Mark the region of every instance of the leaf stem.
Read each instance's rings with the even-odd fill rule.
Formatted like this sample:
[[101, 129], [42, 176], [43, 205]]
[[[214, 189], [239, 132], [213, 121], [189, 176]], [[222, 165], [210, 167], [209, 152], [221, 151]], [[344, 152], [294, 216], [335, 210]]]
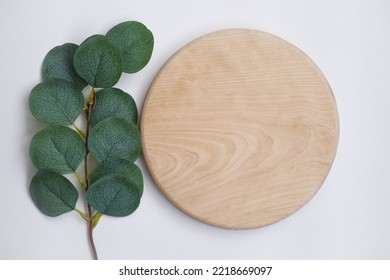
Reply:
[[[87, 117], [87, 126], [85, 135], [86, 151], [85, 157], [84, 159], [84, 163], [86, 190], [87, 191], [89, 187], [89, 183], [88, 162], [89, 149], [88, 144], [88, 139], [90, 131], [91, 123], [91, 114], [96, 104], [96, 93], [94, 87], [92, 87], [87, 105], [86, 111]], [[98, 261], [98, 257], [96, 248], [93, 237], [94, 222], [93, 221], [93, 211], [91, 206], [87, 203], [88, 215], [88, 235], [94, 259]]]
[[86, 215], [76, 208], [74, 210], [85, 220], [88, 222], [90, 222], [89, 218], [86, 216], [88, 215]]
[[103, 214], [99, 212], [95, 212], [97, 213], [93, 216], [92, 221], [93, 228], [95, 228], [97, 225], [99, 221]]
[[88, 110], [88, 105], [92, 105], [95, 104], [96, 98], [95, 88], [93, 87], [92, 86], [88, 102], [87, 108]]
[[85, 139], [86, 139], [86, 134], [78, 127], [73, 123], [72, 125], [75, 129], [80, 135], [81, 136]]
[[80, 175], [76, 170], [74, 173], [78, 180], [81, 186], [85, 189], [87, 188], [87, 186], [83, 179], [82, 179]]

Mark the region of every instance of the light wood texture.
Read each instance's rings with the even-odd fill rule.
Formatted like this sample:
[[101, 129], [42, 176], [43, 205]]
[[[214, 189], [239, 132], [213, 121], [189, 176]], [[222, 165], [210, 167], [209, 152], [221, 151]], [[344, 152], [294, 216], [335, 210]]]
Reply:
[[175, 54], [163, 67], [152, 84], [145, 101], [141, 119], [141, 127], [143, 151], [147, 165], [158, 187], [178, 208], [198, 220], [219, 227], [235, 229], [256, 228], [274, 223], [292, 214], [308, 202], [321, 186], [329, 171], [335, 155], [338, 139], [338, 117], [334, 97], [326, 80], [315, 64], [301, 51], [287, 42], [273, 35], [253, 30], [238, 29], [220, 31], [206, 35], [194, 41]]

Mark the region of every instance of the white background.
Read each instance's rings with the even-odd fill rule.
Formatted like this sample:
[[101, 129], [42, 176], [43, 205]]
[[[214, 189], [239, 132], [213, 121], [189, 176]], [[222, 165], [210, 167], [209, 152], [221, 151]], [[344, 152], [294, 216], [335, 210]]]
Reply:
[[148, 175], [143, 160], [137, 161], [145, 172], [145, 191], [140, 207], [133, 215], [123, 218], [103, 217], [95, 231], [96, 246], [102, 259], [390, 259], [390, 2], [386, 0], [323, 1], [297, 0], [293, 1], [207, 0], [114, 0], [68, 0], [64, 1], [36, 0], [1, 0], [0, 5], [0, 107], [0, 259], [91, 259], [85, 222], [74, 212], [55, 218], [46, 217], [34, 207], [28, 192], [29, 181], [36, 171], [28, 157], [29, 141], [41, 126], [30, 115], [27, 102], [31, 88], [40, 82], [40, 66], [45, 55], [52, 47], [68, 42], [80, 43], [90, 35], [105, 32], [117, 23], [128, 20], [142, 21], [155, 35], [155, 50], [151, 61], [145, 69], [134, 75], [123, 75], [118, 87], [132, 94], [141, 109], [149, 85], [164, 62], [177, 50], [190, 41], [208, 32], [228, 28], [253, 28], [272, 33], [287, 40], [307, 53], [317, 64], [327, 78], [334, 92], [338, 106], [341, 132], [337, 155], [331, 171], [323, 186], [313, 199], [298, 212], [279, 223], [261, 229], [241, 231], [224, 230], [200, 223], [177, 210], [159, 191]]

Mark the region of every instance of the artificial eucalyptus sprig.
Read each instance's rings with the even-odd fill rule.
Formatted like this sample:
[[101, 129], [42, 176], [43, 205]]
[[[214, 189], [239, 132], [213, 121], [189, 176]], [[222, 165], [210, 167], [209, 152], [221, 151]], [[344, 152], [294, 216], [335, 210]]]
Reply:
[[[80, 46], [70, 43], [55, 47], [45, 56], [42, 67], [42, 82], [32, 89], [29, 99], [29, 105], [32, 115], [41, 122], [47, 125], [32, 138], [29, 149], [30, 157], [38, 172], [31, 180], [30, 193], [33, 201], [39, 210], [48, 216], [55, 217], [68, 212], [75, 211], [87, 222], [90, 242], [94, 259], [99, 259], [93, 239], [93, 230], [103, 215], [120, 217], [130, 215], [138, 208], [143, 191], [143, 177], [141, 171], [133, 162], [139, 157], [141, 150], [137, 108], [133, 98], [124, 91], [114, 87], [123, 73], [135, 73], [142, 69], [150, 60], [154, 43], [153, 35], [143, 24], [135, 21], [122, 22], [111, 29], [104, 35], [94, 35], [86, 39]], [[79, 192], [84, 192], [87, 214], [76, 208], [76, 204], [79, 198]], [[77, 189], [63, 174], [74, 174], [81, 186]], [[100, 163], [93, 171], [90, 165], [91, 155]], [[76, 125], [76, 120], [85, 122], [85, 131]], [[83, 91], [89, 85], [89, 97], [84, 98]], [[78, 170], [83, 170], [81, 175]]]

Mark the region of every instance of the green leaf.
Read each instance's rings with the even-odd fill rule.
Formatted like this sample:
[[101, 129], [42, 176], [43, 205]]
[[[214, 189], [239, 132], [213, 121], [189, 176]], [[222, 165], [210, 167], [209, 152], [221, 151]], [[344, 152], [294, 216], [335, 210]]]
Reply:
[[88, 141], [89, 150], [92, 155], [94, 155], [99, 162], [103, 162], [111, 160], [121, 159], [125, 159], [133, 163], [138, 157], [140, 155], [141, 149], [140, 137], [138, 129], [134, 124], [126, 121], [119, 117], [113, 117], [103, 120], [94, 127], [89, 136]]
[[54, 124], [71, 125], [82, 112], [84, 104], [84, 100], [82, 92], [73, 83], [60, 79], [52, 79], [41, 83], [34, 87], [31, 92], [29, 98], [29, 107], [34, 117], [43, 123], [48, 124]]
[[55, 78], [62, 79], [74, 83], [78, 89], [82, 90], [88, 83], [80, 77], [76, 72], [74, 68], [73, 61], [73, 57], [78, 45], [70, 43], [67, 43], [62, 45], [55, 47], [49, 51], [45, 58], [43, 62], [42, 68], [42, 72], [43, 80], [49, 80]]
[[101, 164], [96, 168], [92, 174], [91, 181], [93, 183], [102, 178], [108, 175], [115, 174], [123, 175], [135, 183], [139, 190], [141, 197], [143, 193], [144, 183], [142, 173], [139, 167], [133, 163], [123, 159], [117, 159], [119, 160], [107, 161]]
[[84, 158], [86, 151], [85, 143], [79, 134], [72, 129], [62, 126], [49, 126], [38, 132], [33, 138], [31, 142], [29, 151], [31, 160], [38, 170], [47, 169], [62, 174], [73, 173]]
[[153, 35], [151, 31], [146, 28], [146, 26], [139, 22], [133, 21], [127, 21], [119, 24], [110, 29], [106, 35], [108, 39], [121, 49], [123, 55], [124, 67], [124, 72], [129, 73], [133, 73], [137, 72], [146, 66], [150, 59], [153, 51], [154, 41]]
[[49, 216], [54, 217], [74, 210], [79, 195], [76, 189], [68, 179], [54, 172], [47, 170], [41, 170], [33, 177], [30, 186], [30, 193], [33, 201], [39, 210], [43, 213]]
[[134, 99], [128, 94], [119, 89], [115, 88], [108, 88], [98, 91], [96, 94], [96, 106], [92, 112], [91, 118], [91, 122], [92, 126], [94, 126], [101, 121], [108, 118], [116, 116], [121, 117], [127, 121], [131, 122], [137, 125], [138, 119], [137, 108]]
[[85, 40], [76, 51], [74, 55], [73, 61], [76, 72], [93, 87], [100, 88], [105, 88], [114, 86], [118, 82], [123, 70], [123, 58], [120, 49], [109, 41], [104, 35], [93, 35]]
[[87, 202], [94, 208], [103, 214], [113, 216], [120, 217], [129, 215], [135, 211], [139, 205], [140, 201], [140, 196], [139, 191], [135, 183], [124, 176], [116, 174], [108, 175], [102, 178], [91, 185], [87, 192]]

